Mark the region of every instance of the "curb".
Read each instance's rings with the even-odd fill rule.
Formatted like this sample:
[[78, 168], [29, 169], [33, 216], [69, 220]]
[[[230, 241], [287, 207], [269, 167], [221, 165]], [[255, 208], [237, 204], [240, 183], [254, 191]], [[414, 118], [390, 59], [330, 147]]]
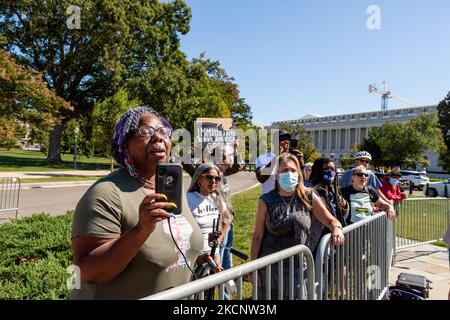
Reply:
[[246, 188], [242, 190], [236, 191], [238, 192], [231, 193], [231, 195], [236, 195], [238, 194], [254, 188], [258, 186], [259, 185], [261, 184], [259, 182], [254, 185]]
[[93, 180], [89, 181], [76, 181], [58, 182], [36, 183], [25, 183], [21, 184], [21, 188], [22, 190], [26, 190], [44, 188], [55, 188], [70, 187], [74, 187], [89, 186], [96, 182], [96, 180]]
[[[40, 182], [26, 183], [21, 183], [21, 188], [22, 190], [26, 190], [44, 188], [53, 188], [70, 187], [74, 187], [89, 186], [96, 182], [98, 180], [84, 180], [82, 181], [64, 181], [46, 182], [38, 183]], [[188, 173], [183, 173], [183, 176], [185, 176], [189, 177]]]

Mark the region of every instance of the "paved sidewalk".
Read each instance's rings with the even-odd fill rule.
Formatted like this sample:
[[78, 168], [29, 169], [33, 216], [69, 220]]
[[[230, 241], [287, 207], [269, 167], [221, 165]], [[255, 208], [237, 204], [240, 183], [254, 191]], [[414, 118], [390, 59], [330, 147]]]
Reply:
[[110, 170], [61, 170], [57, 171], [26, 171], [20, 172], [22, 171], [12, 172], [0, 172], [0, 178], [5, 177], [17, 177], [21, 179], [26, 179], [24, 178], [30, 179], [59, 177], [73, 177], [104, 176], [110, 173]]
[[[22, 183], [22, 191], [20, 195], [19, 210], [19, 218], [32, 215], [34, 213], [46, 212], [52, 215], [59, 215], [64, 214], [69, 210], [73, 210], [81, 197], [95, 180], [87, 181], [42, 182], [30, 183]], [[241, 172], [228, 177], [231, 193], [234, 194], [241, 192], [258, 184], [254, 173], [245, 172]], [[10, 211], [0, 214], [0, 223], [5, 223], [15, 216], [15, 212]], [[191, 179], [186, 172], [183, 178], [184, 190], [187, 191]]]
[[402, 272], [415, 274], [425, 276], [428, 280], [432, 281], [431, 286], [430, 294], [428, 299], [435, 300], [447, 300], [450, 287], [450, 279], [449, 258], [448, 253], [446, 248], [432, 245], [431, 244], [427, 244], [404, 249], [403, 249], [397, 253], [396, 263], [390, 270], [389, 279], [390, 285], [395, 285], [398, 275]]

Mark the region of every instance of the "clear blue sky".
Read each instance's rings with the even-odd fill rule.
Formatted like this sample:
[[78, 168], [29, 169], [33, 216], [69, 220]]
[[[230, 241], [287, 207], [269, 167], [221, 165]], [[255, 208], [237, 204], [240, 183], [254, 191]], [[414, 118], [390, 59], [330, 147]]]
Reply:
[[[207, 57], [221, 62], [228, 74], [234, 77], [241, 94], [252, 108], [255, 124], [269, 124], [274, 121], [298, 118], [308, 113], [324, 115], [380, 110], [380, 95], [368, 92], [368, 85], [375, 82], [381, 87], [381, 81], [386, 80], [392, 93], [414, 101], [419, 105], [436, 104], [445, 97], [450, 88], [450, 0], [413, 1], [409, 0], [322, 0], [318, 1], [308, 0], [187, 0], [192, 10], [191, 32], [181, 38], [181, 48], [191, 58], [205, 52]], [[377, 5], [381, 11], [381, 30], [369, 30], [365, 24], [370, 15], [366, 11], [369, 5]], [[390, 109], [408, 106], [391, 99], [388, 104]]]

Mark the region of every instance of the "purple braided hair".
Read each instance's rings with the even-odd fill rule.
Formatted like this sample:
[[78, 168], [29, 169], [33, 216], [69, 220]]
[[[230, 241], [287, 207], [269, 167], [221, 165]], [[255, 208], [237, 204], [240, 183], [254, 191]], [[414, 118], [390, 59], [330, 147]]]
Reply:
[[154, 115], [158, 117], [161, 121], [163, 125], [171, 130], [172, 133], [173, 129], [167, 120], [161, 117], [157, 111], [150, 107], [145, 105], [139, 107], [128, 110], [123, 114], [117, 122], [114, 128], [114, 133], [113, 140], [111, 146], [111, 154], [116, 161], [123, 167], [128, 169], [130, 175], [135, 176], [134, 168], [127, 163], [128, 157], [125, 151], [124, 146], [125, 142], [138, 130], [139, 125], [139, 121], [142, 115], [149, 113]]

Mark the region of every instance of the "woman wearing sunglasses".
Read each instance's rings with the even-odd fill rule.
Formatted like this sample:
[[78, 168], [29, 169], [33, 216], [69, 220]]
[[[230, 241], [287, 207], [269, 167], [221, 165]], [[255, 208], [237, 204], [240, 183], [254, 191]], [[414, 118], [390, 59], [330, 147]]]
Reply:
[[190, 186], [187, 195], [188, 204], [193, 216], [196, 220], [200, 228], [203, 235], [203, 246], [202, 253], [197, 260], [197, 264], [209, 263], [214, 273], [223, 270], [219, 256], [219, 247], [216, 251], [213, 257], [210, 256], [211, 250], [208, 239], [208, 235], [213, 231], [213, 226], [218, 223], [220, 232], [218, 240], [220, 245], [222, 243], [232, 220], [232, 216], [228, 210], [220, 189], [221, 179], [220, 171], [218, 167], [212, 163], [204, 163], [197, 168], [192, 178]]
[[356, 167], [352, 170], [351, 185], [341, 190], [343, 196], [349, 205], [349, 213], [347, 221], [350, 224], [372, 216], [374, 213], [373, 205], [374, 205], [387, 213], [389, 219], [395, 218], [395, 212], [392, 205], [384, 200], [379, 196], [377, 191], [373, 189], [373, 187], [367, 185], [369, 173], [365, 166], [361, 165]]

